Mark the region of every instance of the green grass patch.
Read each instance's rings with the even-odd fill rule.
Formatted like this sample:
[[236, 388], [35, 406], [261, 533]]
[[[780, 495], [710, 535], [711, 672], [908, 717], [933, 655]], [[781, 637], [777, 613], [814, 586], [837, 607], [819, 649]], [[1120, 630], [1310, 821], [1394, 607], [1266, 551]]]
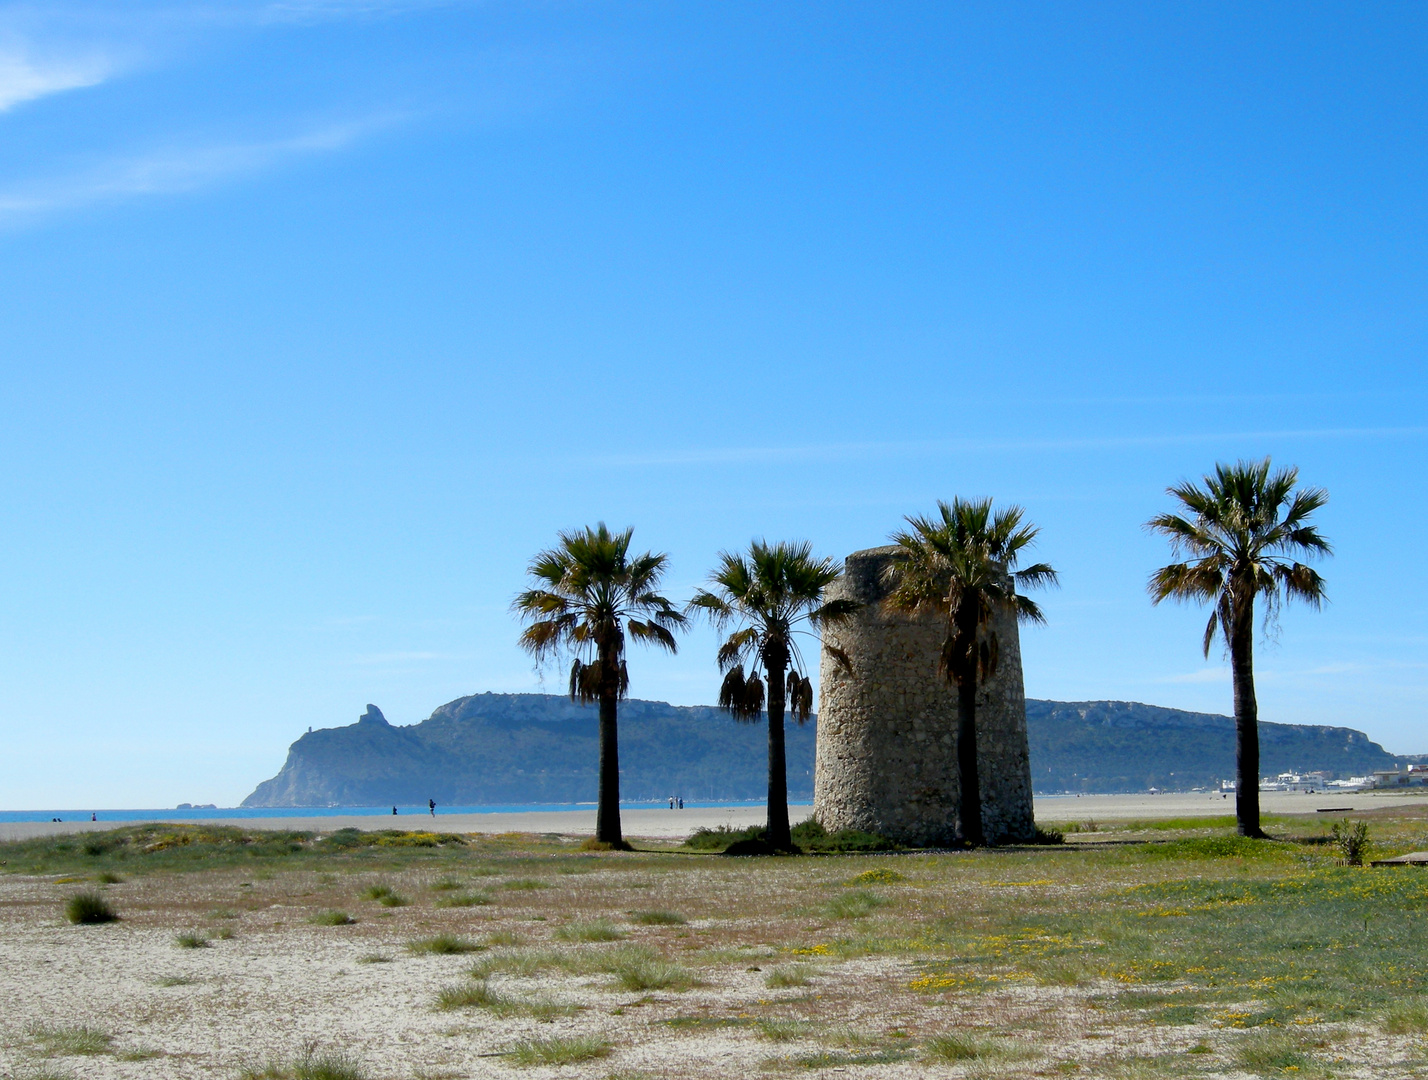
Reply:
[[809, 985], [810, 981], [819, 974], [819, 969], [811, 965], [795, 963], [776, 967], [765, 976], [764, 983], [766, 987], [773, 989], [800, 987]]
[[572, 1037], [524, 1040], [513, 1045], [507, 1052], [506, 1057], [514, 1064], [520, 1066], [558, 1066], [576, 1064], [609, 1056], [613, 1048], [609, 1040], [596, 1036], [572, 1036]]
[[518, 891], [532, 891], [546, 889], [551, 887], [549, 883], [537, 879], [527, 878], [516, 878], [505, 881], [500, 887], [507, 890]]
[[790, 1059], [774, 1059], [778, 1065], [793, 1065], [803, 1069], [829, 1069], [856, 1066], [895, 1064], [909, 1059], [914, 1055], [910, 1049], [895, 1047], [858, 1052], [820, 1051], [797, 1056]]
[[449, 896], [444, 896], [437, 900], [437, 907], [485, 907], [494, 901], [490, 893], [481, 893], [477, 890], [477, 893], [454, 893]]
[[861, 889], [835, 896], [822, 907], [827, 916], [838, 919], [857, 919], [866, 917], [879, 907], [887, 903], [886, 899], [870, 891]]
[[683, 915], [677, 912], [668, 910], [644, 910], [631, 913], [631, 917], [634, 922], [641, 925], [663, 926], [676, 925], [684, 925], [687, 921]]
[[345, 1054], [336, 1052], [318, 1052], [311, 1048], [291, 1064], [270, 1063], [258, 1068], [246, 1068], [240, 1071], [240, 1080], [368, 1080], [366, 1072], [355, 1059]]
[[486, 946], [450, 933], [441, 933], [430, 937], [408, 941], [405, 946], [408, 952], [414, 955], [462, 955], [483, 951]]
[[627, 935], [610, 921], [603, 919], [580, 920], [565, 924], [556, 931], [555, 937], [563, 941], [597, 943], [623, 940]]
[[1246, 1070], [1264, 1076], [1282, 1076], [1288, 1073], [1302, 1075], [1315, 1064], [1297, 1037], [1290, 1032], [1270, 1031], [1248, 1036], [1234, 1048], [1234, 1061]]
[[390, 886], [382, 883], [378, 883], [368, 887], [360, 894], [362, 899], [376, 902], [386, 907], [395, 907], [406, 906], [410, 904], [410, 900], [397, 892]]
[[175, 946], [182, 949], [197, 949], [211, 947], [211, 942], [207, 936], [199, 932], [183, 932], [175, 935], [174, 940]]
[[1428, 1032], [1428, 1003], [1422, 998], [1413, 998], [1405, 1001], [1396, 1002], [1385, 1011], [1381, 1019], [1381, 1025], [1384, 1031], [1390, 1034], [1420, 1034]]
[[35, 1042], [40, 1052], [46, 1056], [95, 1056], [111, 1053], [113, 1037], [104, 1031], [86, 1026], [61, 1026], [35, 1025], [29, 1029], [29, 1035]]

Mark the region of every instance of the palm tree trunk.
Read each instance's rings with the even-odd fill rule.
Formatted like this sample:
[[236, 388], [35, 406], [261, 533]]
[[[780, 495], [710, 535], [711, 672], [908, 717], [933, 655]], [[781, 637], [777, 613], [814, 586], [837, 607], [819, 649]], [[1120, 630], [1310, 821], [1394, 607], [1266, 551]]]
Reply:
[[960, 670], [955, 673], [958, 690], [958, 723], [957, 752], [961, 806], [959, 815], [963, 842], [973, 846], [980, 846], [984, 843], [977, 744], [976, 709], [977, 679], [977, 631], [980, 621], [979, 607], [975, 599], [964, 597], [955, 614], [955, 630], [958, 644], [953, 653]]
[[625, 848], [621, 832], [617, 722], [619, 689], [618, 656], [602, 656], [600, 662], [602, 667], [599, 706], [599, 765], [596, 840], [608, 844], [617, 849]]
[[1253, 671], [1253, 596], [1235, 606], [1230, 644], [1232, 667], [1237, 764], [1236, 803], [1237, 831], [1241, 836], [1265, 838], [1260, 823], [1259, 775], [1260, 761], [1256, 700]]
[[767, 664], [768, 775], [767, 842], [777, 850], [787, 850], [792, 848], [787, 798], [786, 762], [784, 720], [786, 704], [786, 675], [787, 661], [775, 657]]

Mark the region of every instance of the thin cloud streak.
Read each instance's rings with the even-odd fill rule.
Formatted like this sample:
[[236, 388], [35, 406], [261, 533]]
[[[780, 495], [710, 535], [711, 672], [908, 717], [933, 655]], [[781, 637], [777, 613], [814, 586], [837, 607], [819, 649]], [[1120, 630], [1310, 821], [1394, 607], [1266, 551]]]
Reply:
[[1177, 435], [1052, 439], [955, 439], [914, 442], [875, 442], [779, 447], [721, 448], [653, 455], [616, 455], [580, 459], [585, 463], [600, 467], [709, 465], [822, 461], [929, 456], [963, 453], [991, 453], [1121, 449], [1254, 439], [1332, 439], [1421, 438], [1428, 434], [1428, 427], [1296, 429], [1287, 430], [1181, 434]]
[[255, 173], [274, 166], [289, 158], [342, 151], [374, 132], [394, 125], [402, 118], [394, 113], [325, 127], [296, 136], [260, 142], [235, 143], [185, 148], [114, 160], [77, 175], [0, 191], [0, 221], [15, 222], [62, 210], [145, 196], [188, 192], [241, 175]]
[[22, 103], [65, 91], [98, 85], [111, 75], [114, 67], [109, 61], [96, 57], [43, 61], [17, 50], [0, 50], [0, 112], [5, 112]]

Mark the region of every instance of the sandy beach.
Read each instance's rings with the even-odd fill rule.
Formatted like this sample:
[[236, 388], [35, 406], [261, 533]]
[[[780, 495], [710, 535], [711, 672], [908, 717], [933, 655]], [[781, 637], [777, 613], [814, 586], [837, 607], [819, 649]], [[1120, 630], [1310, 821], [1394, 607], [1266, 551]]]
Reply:
[[[412, 815], [386, 816], [241, 817], [205, 819], [204, 823], [260, 829], [330, 832], [349, 827], [366, 831], [395, 828], [426, 829], [467, 834], [529, 833], [586, 836], [594, 834], [595, 809], [588, 809], [518, 813]], [[1171, 793], [1163, 794], [1047, 796], [1034, 800], [1037, 821], [1047, 823], [1221, 816], [1234, 814], [1234, 799], [1206, 793]], [[656, 809], [625, 809], [621, 817], [625, 834], [632, 838], [679, 839], [700, 828], [732, 827], [741, 828], [762, 823], [766, 818], [762, 807], [732, 806], [678, 810]], [[1262, 793], [1261, 808], [1265, 814], [1299, 814], [1344, 809], [1362, 812], [1389, 807], [1428, 805], [1427, 788], [1419, 793], [1367, 792], [1348, 794]], [[0, 823], [0, 840], [15, 840], [41, 836], [114, 829], [137, 821], [80, 821]], [[796, 824], [812, 815], [811, 805], [790, 806], [791, 821]], [[147, 820], [195, 823], [190, 819], [158, 816]]]

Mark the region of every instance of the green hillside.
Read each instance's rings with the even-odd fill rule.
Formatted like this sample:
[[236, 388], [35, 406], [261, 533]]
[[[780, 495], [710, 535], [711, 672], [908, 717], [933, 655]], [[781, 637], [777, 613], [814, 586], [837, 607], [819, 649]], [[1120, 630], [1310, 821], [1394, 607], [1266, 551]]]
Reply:
[[[432, 798], [443, 805], [594, 801], [597, 728], [596, 711], [555, 695], [481, 694], [450, 701], [418, 725], [392, 727], [374, 705], [355, 725], [309, 732], [292, 745], [280, 774], [259, 785], [243, 806], [288, 806], [416, 804]], [[1032, 767], [1036, 791], [1116, 792], [1208, 786], [1233, 775], [1233, 723], [1230, 718], [1123, 702], [1066, 703], [1030, 700], [1027, 708]], [[764, 726], [738, 724], [713, 707], [684, 707], [639, 700], [623, 703], [620, 718], [622, 793], [627, 800], [661, 799], [673, 794], [700, 800], [758, 800], [765, 792], [766, 756]], [[1264, 770], [1327, 769], [1341, 775], [1361, 774], [1397, 761], [1361, 732], [1335, 727], [1261, 724]], [[788, 728], [789, 790], [794, 800], [811, 798], [816, 721]]]

